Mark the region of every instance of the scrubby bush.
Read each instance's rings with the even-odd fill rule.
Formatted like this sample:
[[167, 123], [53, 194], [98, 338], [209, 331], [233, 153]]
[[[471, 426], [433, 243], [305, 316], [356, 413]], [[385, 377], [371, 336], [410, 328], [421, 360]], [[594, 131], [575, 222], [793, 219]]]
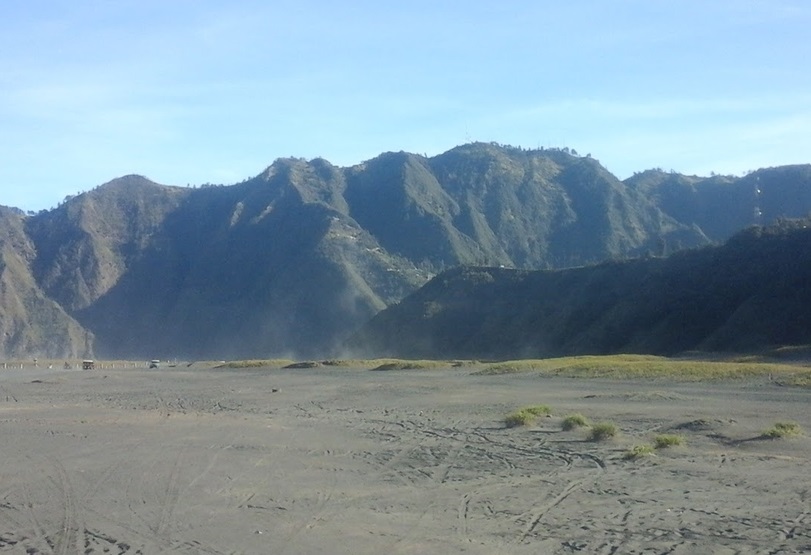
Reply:
[[802, 428], [795, 422], [776, 422], [773, 427], [763, 433], [763, 437], [776, 439], [785, 437], [796, 436], [802, 434]]
[[625, 459], [636, 459], [644, 457], [654, 455], [654, 450], [653, 446], [646, 444], [640, 444], [638, 445], [634, 445], [630, 450], [626, 451], [623, 457]]
[[539, 416], [549, 415], [551, 412], [551, 408], [545, 405], [536, 405], [522, 408], [512, 413], [508, 414], [505, 418], [505, 425], [508, 427], [514, 427], [530, 425], [534, 423]]
[[510, 428], [514, 427], [530, 425], [536, 420], [536, 416], [526, 411], [517, 411], [507, 415], [504, 420], [506, 426]]
[[545, 416], [551, 414], [552, 411], [550, 407], [545, 405], [536, 405], [522, 408], [521, 411], [525, 411], [535, 416]]
[[563, 430], [572, 430], [581, 427], [587, 427], [590, 425], [588, 419], [583, 415], [578, 413], [574, 413], [569, 415], [564, 418], [561, 424]]
[[593, 441], [601, 441], [610, 439], [616, 437], [619, 431], [616, 425], [611, 422], [601, 422], [593, 425], [590, 434], [589, 439]]
[[676, 446], [681, 446], [685, 444], [685, 437], [677, 434], [663, 434], [655, 437], [654, 442], [655, 448], [659, 449], [671, 447]]

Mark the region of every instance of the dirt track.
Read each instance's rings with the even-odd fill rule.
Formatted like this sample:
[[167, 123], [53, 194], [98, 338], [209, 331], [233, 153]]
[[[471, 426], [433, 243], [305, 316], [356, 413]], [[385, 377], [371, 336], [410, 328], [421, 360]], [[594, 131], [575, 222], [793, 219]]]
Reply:
[[[469, 369], [377, 372], [332, 368], [289, 370], [227, 370], [184, 368], [0, 371], [0, 553], [110, 554], [201, 553], [205, 554], [586, 553], [811, 553], [811, 438], [757, 440], [759, 434], [778, 420], [794, 420], [811, 431], [811, 390], [781, 387], [768, 383], [683, 384], [546, 378], [533, 375], [472, 376]], [[623, 430], [620, 438], [607, 442], [586, 441], [584, 431], [561, 432], [560, 415], [579, 411], [593, 420], [612, 420]], [[657, 451], [656, 456], [634, 461], [622, 458], [628, 448], [669, 430], [685, 435], [688, 446]], [[529, 428], [505, 429], [502, 416], [523, 405], [550, 404], [556, 414]]]

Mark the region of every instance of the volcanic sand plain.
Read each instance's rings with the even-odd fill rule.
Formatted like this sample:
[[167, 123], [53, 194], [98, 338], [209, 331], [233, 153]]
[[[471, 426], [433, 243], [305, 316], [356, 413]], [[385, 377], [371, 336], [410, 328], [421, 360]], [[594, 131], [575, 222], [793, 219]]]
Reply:
[[[525, 372], [482, 376], [471, 366], [382, 371], [345, 367], [225, 369], [203, 364], [148, 369], [143, 366], [89, 370], [0, 369], [0, 553], [41, 554], [323, 554], [454, 554], [810, 553], [811, 545], [811, 439], [806, 435], [766, 440], [762, 433], [776, 422], [791, 421], [811, 431], [811, 389], [777, 384], [766, 378], [684, 383], [665, 379], [582, 379]], [[620, 433], [607, 441], [591, 441], [587, 429], [561, 430], [562, 418], [579, 412], [593, 422], [611, 421]], [[527, 405], [547, 404], [553, 411], [527, 426], [505, 427], [505, 415]], [[684, 445], [654, 450], [649, 456], [627, 457], [634, 445], [650, 445], [661, 433], [682, 436]]]

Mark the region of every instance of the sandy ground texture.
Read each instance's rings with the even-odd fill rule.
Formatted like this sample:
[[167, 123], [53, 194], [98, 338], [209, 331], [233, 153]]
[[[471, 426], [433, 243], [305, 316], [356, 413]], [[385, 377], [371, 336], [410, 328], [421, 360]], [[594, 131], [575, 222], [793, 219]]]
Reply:
[[[651, 381], [582, 380], [525, 374], [477, 376], [468, 369], [373, 371], [339, 368], [226, 370], [185, 366], [155, 370], [143, 368], [93, 370], [2, 370], [0, 378], [0, 553], [41, 554], [270, 554], [467, 554], [670, 553], [674, 554], [811, 553], [811, 439], [806, 436], [768, 441], [757, 437], [777, 421], [792, 420], [811, 431], [811, 390], [778, 386], [765, 381], [692, 384]], [[618, 424], [622, 435], [607, 442], [588, 441], [585, 430], [561, 431], [561, 416], [574, 412]], [[664, 433], [681, 433], [688, 443], [638, 460], [625, 460], [627, 449]], [[555, 412], [531, 427], [505, 428], [504, 415], [524, 405], [548, 404]]]

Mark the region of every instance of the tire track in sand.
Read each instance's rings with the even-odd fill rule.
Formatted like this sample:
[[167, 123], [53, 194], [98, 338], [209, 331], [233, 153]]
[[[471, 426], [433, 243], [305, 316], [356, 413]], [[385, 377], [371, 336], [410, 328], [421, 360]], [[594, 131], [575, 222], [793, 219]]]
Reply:
[[533, 508], [530, 512], [530, 517], [517, 543], [523, 543], [529, 535], [533, 533], [543, 517], [562, 502], [574, 492], [583, 486], [583, 480], [577, 480], [569, 483], [562, 492], [552, 499], [549, 503]]
[[74, 547], [77, 553], [85, 553], [87, 541], [85, 535], [85, 527], [81, 521], [75, 493], [66, 470], [60, 461], [53, 459], [51, 463], [55, 471], [55, 475], [50, 475], [49, 479], [58, 491], [61, 502], [61, 525], [56, 534], [54, 553], [58, 555], [65, 555]]
[[[569, 496], [580, 489], [593, 471], [603, 472], [606, 466], [605, 462], [597, 455], [569, 450], [556, 444], [552, 447], [544, 440], [538, 441], [536, 436], [518, 436], [512, 434], [507, 438], [494, 438], [481, 429], [474, 429], [467, 434], [467, 439], [486, 461], [499, 464], [506, 473], [479, 486], [464, 492], [460, 497], [457, 509], [457, 534], [464, 542], [473, 543], [475, 539], [470, 536], [470, 520], [475, 513], [474, 507], [480, 508], [486, 521], [498, 516], [510, 514], [512, 505], [503, 501], [499, 511], [498, 499], [516, 488], [524, 489], [542, 484], [547, 491], [566, 478], [566, 485], [560, 493], [542, 504], [533, 506], [509, 518], [512, 522], [523, 525], [520, 530], [516, 530], [515, 542], [521, 543], [534, 533], [542, 519]], [[588, 464], [592, 470], [574, 465], [578, 460]], [[537, 475], [521, 475], [528, 470]], [[504, 547], [505, 542], [497, 542]]]

